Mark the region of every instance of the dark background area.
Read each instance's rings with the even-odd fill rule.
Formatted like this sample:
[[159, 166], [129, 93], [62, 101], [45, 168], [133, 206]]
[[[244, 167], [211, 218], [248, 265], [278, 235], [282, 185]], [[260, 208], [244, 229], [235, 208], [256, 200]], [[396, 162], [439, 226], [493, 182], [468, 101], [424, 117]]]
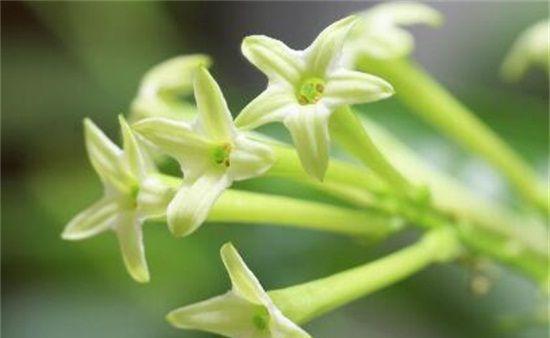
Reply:
[[[59, 235], [70, 218], [100, 195], [100, 184], [85, 156], [81, 121], [87, 115], [117, 140], [116, 114], [127, 112], [142, 75], [155, 64], [173, 56], [198, 52], [212, 55], [214, 60], [213, 73], [226, 93], [232, 112], [237, 112], [265, 86], [265, 78], [240, 55], [240, 41], [248, 34], [264, 34], [280, 39], [297, 49], [307, 46], [321, 29], [339, 18], [375, 4], [363, 2], [1, 2], [2, 83], [2, 335], [7, 338], [160, 337], [210, 337], [206, 334], [172, 329], [164, 320], [164, 315], [173, 308], [225, 292], [229, 285], [217, 252], [222, 243], [232, 240], [267, 289], [290, 285], [331, 274], [375, 258], [406, 242], [410, 234], [398, 236], [383, 244], [366, 244], [327, 234], [275, 227], [207, 224], [188, 239], [174, 239], [162, 224], [145, 226], [145, 242], [152, 279], [149, 285], [138, 285], [126, 275], [114, 237], [107, 234], [76, 243], [62, 241]], [[548, 75], [533, 70], [519, 84], [502, 84], [497, 71], [508, 48], [522, 30], [548, 15], [546, 2], [449, 2], [432, 4], [446, 16], [446, 24], [438, 29], [415, 27], [416, 47], [413, 57], [468, 105], [532, 163], [542, 175], [547, 175], [548, 113]], [[485, 297], [474, 296], [467, 286], [473, 272], [457, 264], [430, 268], [408, 280], [349, 305], [305, 326], [314, 337], [545, 337], [548, 329], [537, 322], [534, 315], [546, 305], [534, 285], [502, 268], [493, 267], [494, 286]], [[432, 164], [462, 180], [479, 193], [515, 206], [515, 200], [499, 177], [479, 159], [466, 154], [411, 115], [394, 99], [362, 107], [364, 112], [386, 126]], [[313, 193], [280, 181], [245, 182], [242, 187], [308, 196]], [[269, 131], [287, 137], [282, 128], [274, 127]]]

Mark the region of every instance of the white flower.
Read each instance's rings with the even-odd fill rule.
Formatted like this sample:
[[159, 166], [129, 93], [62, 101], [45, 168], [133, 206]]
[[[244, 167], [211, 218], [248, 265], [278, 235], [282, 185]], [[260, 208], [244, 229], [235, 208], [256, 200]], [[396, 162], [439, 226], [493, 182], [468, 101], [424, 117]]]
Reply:
[[194, 74], [199, 66], [207, 67], [212, 63], [208, 56], [200, 54], [194, 54], [175, 57], [158, 64], [147, 72], [142, 79], [136, 98], [132, 101], [130, 121], [136, 121], [148, 117], [166, 117], [176, 119], [188, 119], [193, 118], [196, 113], [196, 108], [190, 103], [181, 99], [192, 93]]
[[114, 145], [90, 119], [84, 120], [86, 148], [91, 162], [102, 182], [104, 187], [104, 197], [79, 214], [70, 221], [62, 233], [62, 238], [68, 240], [79, 240], [91, 237], [107, 230], [114, 231], [118, 239], [127, 270], [136, 281], [146, 282], [150, 279], [144, 252], [142, 233], [142, 223], [146, 218], [162, 215], [166, 206], [166, 197], [171, 195], [169, 185], [163, 184], [162, 180], [155, 175], [156, 171], [150, 160], [140, 148], [130, 128], [121, 115], [120, 120], [123, 139], [123, 150]]
[[535, 65], [540, 67], [548, 71], [549, 67], [550, 39], [550, 31], [549, 20], [547, 19], [535, 24], [522, 33], [516, 41], [503, 62], [502, 69], [502, 74], [505, 79], [509, 81], [515, 81], [522, 77], [530, 66]]
[[232, 282], [232, 289], [225, 294], [191, 305], [174, 310], [167, 315], [167, 320], [176, 327], [186, 329], [193, 329], [205, 331], [233, 338], [306, 338], [311, 336], [283, 315], [280, 310], [276, 307], [257, 279], [248, 268], [233, 246], [229, 243], [222, 246], [221, 253], [222, 259]]
[[440, 25], [442, 21], [442, 17], [440, 13], [427, 5], [415, 2], [397, 2], [395, 3], [385, 3], [375, 6], [361, 14], [357, 24], [350, 33], [348, 41], [346, 42], [345, 51], [346, 64], [354, 63], [356, 58], [362, 54], [366, 54], [372, 57], [383, 59], [396, 58], [402, 57], [407, 55], [414, 49], [414, 37], [408, 32], [399, 26], [405, 25], [424, 24], [432, 26], [436, 26]]
[[245, 107], [236, 119], [237, 127], [251, 129], [267, 123], [279, 121], [284, 123], [291, 135], [304, 169], [315, 178], [322, 180], [327, 169], [329, 153], [329, 138], [328, 123], [330, 115], [339, 107], [343, 105], [363, 103], [379, 100], [392, 95], [393, 90], [390, 84], [377, 77], [363, 73], [344, 69], [339, 63], [343, 42], [350, 28], [355, 21], [355, 17], [347, 17], [327, 27], [308, 48], [302, 51], [292, 50], [280, 41], [264, 36], [250, 36], [243, 39], [242, 50], [245, 57], [269, 78], [267, 89]]
[[167, 214], [168, 225], [173, 233], [178, 236], [188, 235], [197, 229], [206, 218], [210, 209], [222, 192], [236, 180], [242, 180], [261, 175], [270, 168], [274, 160], [271, 148], [235, 128], [232, 118], [220, 88], [205, 68], [201, 68], [197, 71], [194, 85], [195, 97], [199, 114], [193, 124], [159, 117], [144, 119], [134, 125], [134, 129], [148, 140], [174, 158], [179, 162], [184, 175], [183, 184], [168, 207]]

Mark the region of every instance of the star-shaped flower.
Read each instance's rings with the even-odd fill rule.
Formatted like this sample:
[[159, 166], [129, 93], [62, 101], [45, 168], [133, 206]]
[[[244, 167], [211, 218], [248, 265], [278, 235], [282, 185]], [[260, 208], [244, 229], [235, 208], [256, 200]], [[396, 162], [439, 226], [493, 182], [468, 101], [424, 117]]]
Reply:
[[395, 3], [384, 3], [373, 7], [361, 14], [358, 22], [350, 33], [344, 49], [345, 51], [346, 64], [355, 62], [355, 58], [359, 55], [364, 54], [381, 59], [396, 58], [408, 55], [413, 50], [414, 44], [414, 37], [400, 26], [406, 25], [423, 24], [434, 26], [440, 25], [443, 20], [441, 14], [434, 9], [424, 4], [416, 2], [397, 2]]
[[308, 48], [302, 51], [292, 50], [280, 41], [264, 36], [250, 36], [243, 39], [242, 52], [247, 59], [268, 77], [268, 88], [245, 107], [236, 119], [237, 126], [250, 129], [275, 121], [283, 122], [290, 132], [303, 166], [310, 175], [322, 180], [328, 165], [329, 149], [329, 137], [328, 124], [330, 115], [339, 107], [343, 105], [371, 102], [391, 96], [394, 90], [386, 81], [371, 75], [343, 68], [340, 64], [341, 49], [347, 34], [356, 19], [352, 16], [341, 20], [327, 27]]
[[263, 143], [251, 138], [249, 134], [240, 131], [235, 128], [231, 115], [219, 86], [205, 68], [201, 68], [197, 71], [194, 86], [195, 97], [199, 114], [193, 124], [182, 121], [177, 121], [164, 118], [150, 118], [142, 120], [134, 125], [134, 129], [148, 140], [173, 157], [179, 162], [184, 175], [183, 184], [168, 207], [167, 214], [168, 225], [173, 233], [178, 236], [188, 235], [198, 228], [206, 218], [211, 207], [223, 191], [231, 185], [233, 181], [251, 178], [263, 174], [275, 162], [271, 149]]
[[174, 310], [167, 315], [168, 321], [176, 327], [184, 329], [196, 329], [234, 338], [305, 338], [311, 336], [283, 315], [280, 310], [276, 307], [257, 279], [248, 268], [232, 244], [228, 243], [222, 247], [221, 252], [222, 259], [232, 282], [232, 289], [225, 294], [191, 305]]
[[505, 79], [509, 81], [515, 81], [522, 77], [530, 66], [535, 65], [549, 71], [550, 45], [549, 37], [550, 25], [548, 18], [533, 25], [523, 32], [516, 41], [503, 62], [502, 69], [502, 74]]
[[114, 231], [117, 236], [127, 270], [136, 281], [145, 282], [149, 281], [149, 273], [145, 257], [142, 235], [142, 223], [146, 218], [162, 215], [166, 206], [166, 195], [170, 196], [170, 187], [163, 184], [155, 175], [155, 169], [140, 147], [125, 119], [120, 116], [120, 121], [123, 139], [123, 150], [119, 148], [109, 140], [101, 130], [89, 119], [84, 120], [85, 132], [85, 143], [90, 160], [104, 187], [104, 196], [98, 201], [72, 219], [62, 233], [62, 238], [68, 240], [80, 240], [88, 238], [108, 230]]

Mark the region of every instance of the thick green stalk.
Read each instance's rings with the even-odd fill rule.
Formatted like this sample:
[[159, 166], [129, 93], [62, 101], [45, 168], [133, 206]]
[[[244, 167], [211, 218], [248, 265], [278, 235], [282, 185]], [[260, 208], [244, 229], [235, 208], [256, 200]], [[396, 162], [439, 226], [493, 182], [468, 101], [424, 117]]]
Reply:
[[[403, 224], [400, 218], [372, 210], [361, 210], [339, 207], [328, 204], [297, 199], [288, 197], [228, 189], [220, 197], [214, 205], [208, 216], [207, 221], [214, 222], [248, 223], [261, 224], [271, 224], [280, 226], [304, 228], [353, 236], [362, 236], [373, 239], [383, 237], [399, 229]], [[159, 179], [165, 184], [166, 190], [163, 195], [163, 203], [168, 204], [181, 184], [181, 179], [164, 175], [158, 175]], [[166, 219], [162, 217], [155, 220], [161, 221]]]
[[455, 259], [460, 253], [460, 245], [453, 230], [449, 228], [439, 228], [428, 233], [418, 242], [402, 250], [370, 263], [325, 278], [279, 290], [270, 291], [269, 296], [286, 317], [296, 323], [301, 324], [364, 296], [402, 280], [423, 269], [434, 262], [445, 262]]
[[330, 122], [331, 134], [344, 148], [360, 160], [380, 177], [386, 181], [398, 194], [404, 197], [414, 197], [414, 187], [388, 160], [380, 151], [366, 132], [361, 122], [348, 106], [344, 106], [336, 111], [332, 116]]
[[389, 81], [395, 88], [397, 97], [408, 107], [426, 121], [467, 149], [483, 157], [502, 173], [523, 197], [525, 199], [543, 211], [548, 212], [547, 192], [540, 185], [535, 173], [514, 150], [509, 147], [505, 142], [473, 113], [462, 104], [418, 66], [405, 59], [381, 60], [364, 56], [360, 59], [357, 65], [359, 69], [379, 76]]

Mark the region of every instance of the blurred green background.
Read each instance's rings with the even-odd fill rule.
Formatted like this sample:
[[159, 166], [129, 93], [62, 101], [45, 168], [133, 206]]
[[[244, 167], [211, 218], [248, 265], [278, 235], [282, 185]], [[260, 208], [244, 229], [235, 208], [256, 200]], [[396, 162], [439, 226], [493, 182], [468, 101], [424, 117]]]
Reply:
[[[277, 37], [297, 48], [307, 45], [324, 26], [347, 14], [374, 5], [366, 2], [59, 2], [2, 2], [2, 265], [2, 336], [7, 338], [162, 337], [208, 337], [212, 335], [173, 329], [164, 320], [164, 315], [173, 308], [225, 292], [229, 284], [217, 252], [222, 243], [232, 240], [267, 289], [281, 287], [321, 277], [381, 256], [410, 240], [411, 232], [397, 236], [387, 242], [369, 245], [329, 234], [264, 226], [208, 224], [188, 239], [173, 239], [164, 225], [150, 224], [144, 230], [152, 281], [147, 285], [137, 285], [125, 272], [114, 236], [107, 234], [81, 242], [64, 242], [58, 236], [69, 219], [101, 194], [100, 184], [87, 161], [83, 143], [81, 121], [87, 115], [117, 140], [116, 114], [127, 111], [143, 73], [155, 64], [176, 55], [201, 52], [214, 56], [213, 73], [226, 93], [234, 113], [263, 89], [265, 80], [239, 53], [240, 40], [247, 34], [259, 33]], [[498, 79], [498, 67], [508, 47], [523, 28], [549, 14], [546, 2], [450, 2], [432, 4], [446, 15], [446, 25], [439, 29], [413, 28], [418, 41], [414, 57], [522, 153], [542, 175], [547, 175], [548, 113], [548, 82], [545, 74], [534, 71], [518, 85], [504, 85]], [[489, 270], [494, 282], [491, 292], [482, 298], [468, 291], [472, 272], [459, 265], [432, 267], [410, 279], [343, 308], [304, 326], [315, 337], [547, 337], [548, 327], [539, 324], [533, 314], [548, 305], [532, 283], [497, 266]], [[364, 113], [380, 121], [434, 165], [457, 177], [480, 193], [515, 206], [516, 202], [498, 176], [480, 160], [467, 155], [411, 115], [394, 99], [363, 107]], [[240, 184], [244, 188], [315, 198], [315, 193], [285, 182], [257, 180]], [[285, 138], [287, 133], [277, 126], [268, 130]]]

